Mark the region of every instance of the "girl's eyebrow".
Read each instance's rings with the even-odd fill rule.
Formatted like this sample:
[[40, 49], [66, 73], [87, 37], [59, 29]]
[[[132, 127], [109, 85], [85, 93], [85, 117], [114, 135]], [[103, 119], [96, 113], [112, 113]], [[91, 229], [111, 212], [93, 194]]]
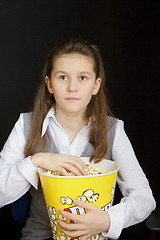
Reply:
[[[91, 77], [92, 75], [90, 72], [86, 71], [81, 71], [83, 72], [79, 72], [79, 74], [89, 74]], [[58, 73], [63, 74], [69, 74], [67, 72], [63, 71], [58, 71], [54, 74], [60, 74]]]
[[63, 74], [69, 74], [66, 72], [62, 71], [58, 71], [54, 74], [60, 74], [58, 73]]
[[90, 72], [86, 71], [82, 72], [79, 73], [81, 74], [88, 74], [92, 76], [92, 74]]

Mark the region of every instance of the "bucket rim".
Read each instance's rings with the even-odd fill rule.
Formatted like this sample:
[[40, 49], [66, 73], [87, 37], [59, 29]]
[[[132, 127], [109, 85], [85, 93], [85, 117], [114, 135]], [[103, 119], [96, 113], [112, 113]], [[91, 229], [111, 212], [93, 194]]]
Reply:
[[[111, 163], [115, 165], [115, 170], [109, 171], [105, 173], [92, 175], [87, 175], [83, 176], [85, 175], [77, 176], [65, 176], [53, 175], [45, 173], [43, 173], [49, 170], [44, 169], [39, 167], [37, 170], [37, 172], [41, 175], [48, 177], [54, 178], [65, 179], [76, 179], [87, 178], [91, 178], [95, 177], [93, 178], [100, 177], [110, 175], [118, 172], [119, 168], [117, 163], [114, 161], [113, 161], [106, 159], [102, 159], [104, 160]], [[80, 158], [85, 162], [85, 157], [84, 158]], [[91, 165], [94, 165], [92, 162]]]

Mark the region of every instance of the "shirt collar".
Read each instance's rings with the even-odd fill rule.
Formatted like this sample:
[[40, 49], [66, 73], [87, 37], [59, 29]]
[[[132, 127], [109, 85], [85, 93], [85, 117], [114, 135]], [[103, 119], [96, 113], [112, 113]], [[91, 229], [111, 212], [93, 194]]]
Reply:
[[52, 107], [47, 114], [43, 122], [42, 129], [41, 137], [43, 137], [47, 130], [49, 123], [50, 118], [56, 119], [55, 118], [55, 112], [54, 107]]
[[[54, 105], [49, 111], [46, 116], [43, 122], [42, 129], [41, 138], [43, 137], [46, 132], [49, 125], [50, 119], [51, 118], [58, 124], [56, 125], [60, 125], [58, 126], [63, 129], [61, 125], [58, 123], [55, 117], [55, 112]], [[88, 125], [83, 128], [85, 128], [89, 127], [89, 126], [91, 123], [91, 119], [89, 119], [89, 121]]]

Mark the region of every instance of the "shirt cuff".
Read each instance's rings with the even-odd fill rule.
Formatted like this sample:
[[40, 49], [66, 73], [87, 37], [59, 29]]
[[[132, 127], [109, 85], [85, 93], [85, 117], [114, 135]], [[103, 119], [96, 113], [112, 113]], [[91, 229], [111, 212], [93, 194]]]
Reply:
[[120, 235], [123, 227], [124, 220], [123, 207], [123, 203], [120, 203], [116, 205], [107, 210], [108, 213], [110, 217], [110, 227], [108, 232], [104, 232], [101, 234], [105, 237], [112, 238], [110, 239], [115, 239], [119, 238]]
[[30, 156], [28, 157], [23, 160], [19, 162], [18, 167], [18, 168], [21, 173], [33, 187], [37, 190], [38, 188], [38, 183], [39, 177], [37, 172], [37, 168], [33, 165], [31, 159], [30, 159], [31, 157]]

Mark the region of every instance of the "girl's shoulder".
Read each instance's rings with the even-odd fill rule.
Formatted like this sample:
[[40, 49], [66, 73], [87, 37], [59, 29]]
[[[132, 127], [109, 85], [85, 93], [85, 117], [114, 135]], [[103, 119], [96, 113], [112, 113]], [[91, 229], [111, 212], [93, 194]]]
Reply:
[[107, 130], [108, 130], [113, 127], [116, 127], [118, 125], [122, 125], [125, 123], [123, 121], [115, 117], [107, 115]]
[[124, 124], [123, 120], [121, 120], [115, 117], [111, 116], [107, 116], [107, 122], [106, 127], [107, 135], [111, 135], [115, 136], [117, 132], [118, 133], [120, 130], [124, 130]]
[[29, 134], [31, 124], [32, 118], [32, 112], [23, 112], [25, 113], [21, 113], [21, 118], [23, 118], [23, 128], [25, 137], [27, 138]]
[[32, 113], [34, 112], [30, 111], [32, 112], [25, 112], [21, 113], [24, 119], [29, 120], [32, 118]]
[[[123, 128], [123, 124], [124, 125], [122, 120], [120, 120], [117, 118], [111, 116], [107, 116], [107, 122], [106, 131], [108, 132], [106, 132], [109, 145], [109, 146], [113, 146], [113, 144], [115, 140], [116, 136], [119, 131], [119, 129]], [[112, 151], [112, 148], [110, 148], [110, 151]], [[111, 155], [111, 152], [110, 153]]]
[[20, 114], [23, 119], [23, 123], [26, 127], [26, 125], [30, 125], [32, 120], [32, 112], [25, 112]]

